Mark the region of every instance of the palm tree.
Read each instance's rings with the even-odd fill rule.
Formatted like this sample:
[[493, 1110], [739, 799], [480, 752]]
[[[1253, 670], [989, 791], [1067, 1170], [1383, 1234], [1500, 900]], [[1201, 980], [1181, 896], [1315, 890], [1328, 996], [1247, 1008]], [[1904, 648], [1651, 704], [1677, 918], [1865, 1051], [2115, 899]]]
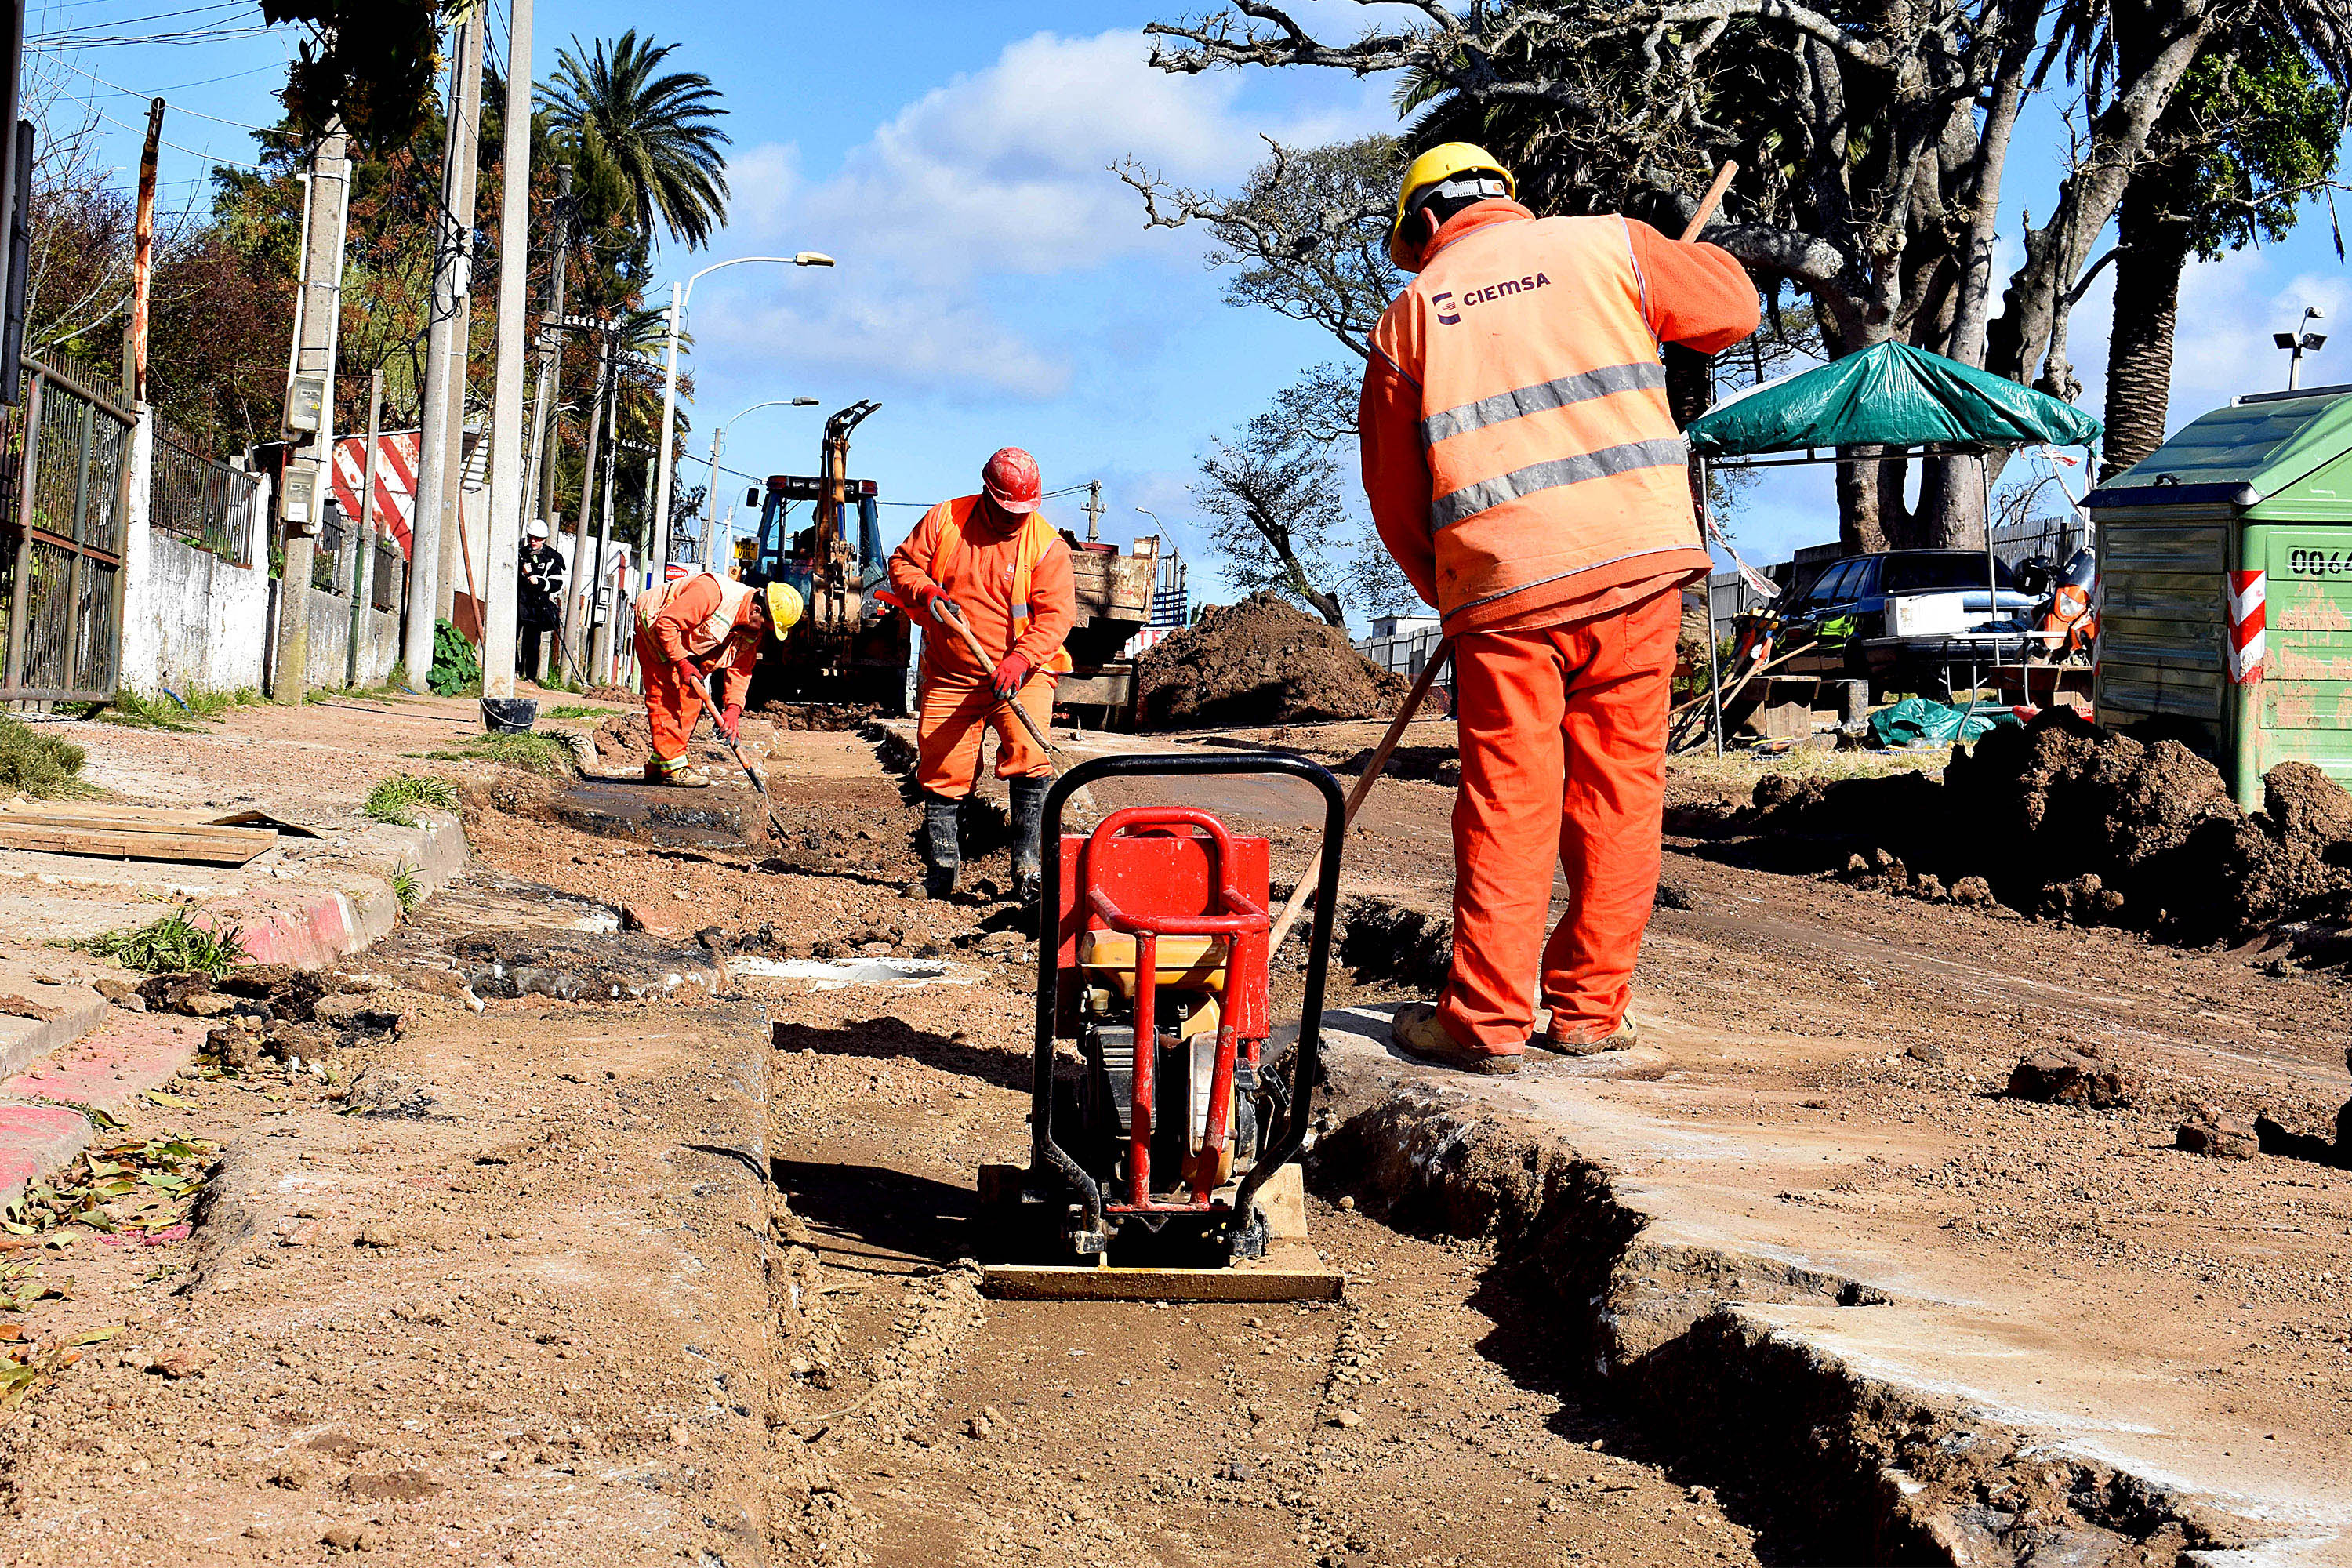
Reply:
[[586, 195], [632, 218], [636, 228], [649, 238], [657, 216], [669, 238], [698, 249], [723, 221], [728, 191], [721, 150], [731, 139], [714, 123], [728, 111], [715, 103], [719, 95], [708, 77], [698, 72], [656, 73], [677, 45], [657, 46], [631, 29], [609, 45], [601, 38], [584, 51], [576, 35], [570, 48], [560, 50], [554, 77], [538, 92], [552, 135], [569, 145]]

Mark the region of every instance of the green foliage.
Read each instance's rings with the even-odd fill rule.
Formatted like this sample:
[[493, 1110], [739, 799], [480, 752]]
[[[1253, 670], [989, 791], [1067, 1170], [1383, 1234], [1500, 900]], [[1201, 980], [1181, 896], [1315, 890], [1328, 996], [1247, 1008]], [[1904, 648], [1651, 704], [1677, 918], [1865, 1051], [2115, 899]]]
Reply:
[[2133, 176], [2186, 231], [2187, 248], [2209, 261], [2246, 244], [2284, 239], [2310, 188], [2332, 176], [2339, 156], [2340, 94], [2323, 78], [2294, 37], [2271, 27], [2254, 27], [2240, 37], [2234, 50], [2202, 53], [2177, 89], [2153, 139], [2151, 162]]
[[528, 732], [515, 735], [482, 735], [468, 738], [456, 746], [426, 753], [428, 760], [453, 762], [486, 762], [555, 777], [572, 776], [576, 771], [576, 760], [571, 746], [557, 736]]
[[435, 695], [454, 696], [479, 690], [483, 673], [477, 651], [454, 624], [446, 619], [436, 622], [433, 666], [427, 682]]
[[610, 710], [593, 705], [574, 703], [559, 706], [546, 710], [541, 717], [553, 719], [600, 718]]
[[83, 748], [61, 737], [12, 717], [0, 714], [0, 793], [21, 792], [38, 798], [51, 798], [74, 792], [86, 755]]
[[432, 105], [434, 77], [440, 59], [441, 0], [372, 0], [362, 5], [337, 0], [262, 0], [262, 15], [270, 24], [299, 23], [305, 31], [281, 96], [296, 129], [306, 137], [319, 136], [337, 119], [358, 137], [379, 145], [393, 145], [413, 135], [425, 121]]
[[118, 689], [110, 702], [93, 715], [101, 721], [131, 727], [185, 731], [196, 730], [195, 715], [168, 698], [159, 700], [146, 699], [128, 689]]
[[193, 904], [184, 904], [145, 926], [102, 932], [81, 944], [91, 953], [116, 961], [127, 968], [151, 973], [205, 972], [219, 979], [244, 960], [237, 925], [220, 930], [200, 927], [192, 921]]
[[404, 915], [412, 913], [425, 901], [425, 892], [415, 868], [404, 861], [394, 868], [389, 879], [389, 885]]
[[373, 786], [363, 807], [364, 815], [373, 820], [401, 826], [417, 826], [415, 812], [419, 805], [455, 811], [458, 802], [455, 787], [449, 781], [436, 777], [399, 774], [382, 779]]
[[624, 217], [634, 234], [650, 238], [657, 217], [668, 238], [698, 249], [723, 221], [728, 191], [721, 149], [731, 141], [714, 122], [726, 111], [709, 78], [698, 72], [656, 73], [678, 45], [657, 46], [631, 29], [608, 45], [601, 38], [584, 51], [575, 36], [571, 47], [559, 49], [553, 79], [538, 95], [551, 132], [573, 161], [583, 204]]

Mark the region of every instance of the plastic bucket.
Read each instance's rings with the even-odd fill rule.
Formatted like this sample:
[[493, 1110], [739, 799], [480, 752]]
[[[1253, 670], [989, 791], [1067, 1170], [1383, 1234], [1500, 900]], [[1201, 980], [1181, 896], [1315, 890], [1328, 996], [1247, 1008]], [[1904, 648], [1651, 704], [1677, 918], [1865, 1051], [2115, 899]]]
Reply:
[[520, 734], [531, 732], [535, 723], [539, 705], [536, 700], [484, 698], [479, 700], [486, 732], [492, 734]]

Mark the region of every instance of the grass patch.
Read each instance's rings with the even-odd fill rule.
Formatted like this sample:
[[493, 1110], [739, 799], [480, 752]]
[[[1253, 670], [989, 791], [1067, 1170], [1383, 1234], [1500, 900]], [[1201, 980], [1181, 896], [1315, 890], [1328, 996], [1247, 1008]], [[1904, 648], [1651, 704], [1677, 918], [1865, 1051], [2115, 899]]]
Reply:
[[554, 777], [570, 777], [576, 772], [576, 757], [570, 745], [558, 736], [536, 733], [514, 735], [483, 735], [470, 738], [455, 747], [425, 753], [427, 760], [452, 762], [486, 762]]
[[0, 716], [0, 794], [20, 792], [39, 798], [53, 798], [83, 791], [78, 776], [87, 756], [83, 748], [61, 737], [12, 717]]
[[1767, 756], [1735, 751], [1717, 760], [1704, 744], [1697, 752], [1670, 758], [1667, 765], [1670, 779], [1746, 797], [1768, 773], [1829, 781], [1851, 778], [1879, 777], [1917, 770], [1938, 779], [1953, 755], [1949, 747], [1886, 752], [1861, 751], [1795, 751]]
[[127, 689], [117, 691], [110, 701], [92, 715], [101, 721], [130, 727], [190, 732], [196, 728], [195, 716], [170, 699], [151, 700]]
[[379, 781], [371, 791], [362, 811], [372, 820], [404, 826], [418, 826], [415, 813], [421, 805], [453, 811], [457, 808], [457, 788], [447, 780], [428, 776], [396, 774]]
[[206, 972], [220, 979], [245, 958], [238, 941], [242, 928], [232, 926], [222, 931], [199, 927], [190, 919], [191, 905], [183, 905], [148, 925], [100, 933], [81, 944], [93, 954], [116, 961], [127, 968], [151, 973]]
[[612, 710], [593, 705], [574, 703], [558, 706], [545, 711], [541, 717], [552, 719], [600, 718]]
[[404, 915], [412, 914], [425, 900], [425, 891], [413, 866], [403, 862], [394, 868], [389, 879], [389, 885]]

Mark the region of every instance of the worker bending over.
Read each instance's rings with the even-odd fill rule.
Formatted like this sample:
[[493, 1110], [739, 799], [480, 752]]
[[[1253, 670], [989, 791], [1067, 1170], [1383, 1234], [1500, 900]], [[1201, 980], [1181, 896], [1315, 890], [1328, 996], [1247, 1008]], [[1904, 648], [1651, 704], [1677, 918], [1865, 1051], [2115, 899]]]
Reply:
[[[1043, 732], [1050, 722], [1055, 677], [1072, 668], [1063, 644], [1076, 620], [1075, 582], [1068, 544], [1039, 511], [1042, 481], [1034, 457], [1011, 447], [992, 454], [982, 469], [982, 492], [932, 506], [890, 559], [891, 585], [923, 627], [917, 778], [924, 795], [927, 896], [944, 899], [955, 890], [961, 863], [959, 827], [960, 803], [972, 792], [984, 722], [998, 735], [996, 774], [1009, 781], [1014, 831], [1014, 895], [1024, 902], [1037, 893], [1043, 805], [1052, 763], [1006, 706], [1019, 700]], [[988, 655], [982, 663], [946, 616], [960, 616]]]
[[[1360, 408], [1363, 479], [1380, 536], [1453, 640], [1462, 776], [1452, 824], [1457, 866], [1449, 976], [1438, 1000], [1400, 1011], [1393, 1037], [1408, 1054], [1473, 1071], [1515, 1072], [1536, 1024], [1535, 991], [1550, 1013], [1536, 1045], [1574, 1056], [1631, 1045], [1630, 984], [1660, 871], [1664, 748], [1681, 588], [1710, 569], [1695, 521], [1684, 447], [1670, 413], [1659, 346], [1672, 342], [1713, 353], [1747, 338], [1759, 322], [1759, 294], [1737, 260], [1718, 247], [1675, 242], [1622, 216], [1539, 218], [1514, 201], [1514, 177], [1482, 149], [1451, 142], [1421, 155], [1404, 175], [1391, 238], [1391, 258], [1415, 277], [1375, 330]], [[1555, 863], [1565, 868], [1570, 908], [1545, 942]]]
[[648, 779], [685, 787], [708, 787], [711, 776], [689, 760], [686, 752], [702, 704], [692, 681], [723, 670], [722, 689], [711, 693], [722, 706], [717, 724], [729, 742], [736, 741], [751, 677], [772, 628], [780, 635], [799, 620], [801, 597], [793, 586], [778, 581], [760, 589], [703, 570], [648, 592], [636, 600], [635, 647], [646, 694], [654, 755], [645, 769]]

